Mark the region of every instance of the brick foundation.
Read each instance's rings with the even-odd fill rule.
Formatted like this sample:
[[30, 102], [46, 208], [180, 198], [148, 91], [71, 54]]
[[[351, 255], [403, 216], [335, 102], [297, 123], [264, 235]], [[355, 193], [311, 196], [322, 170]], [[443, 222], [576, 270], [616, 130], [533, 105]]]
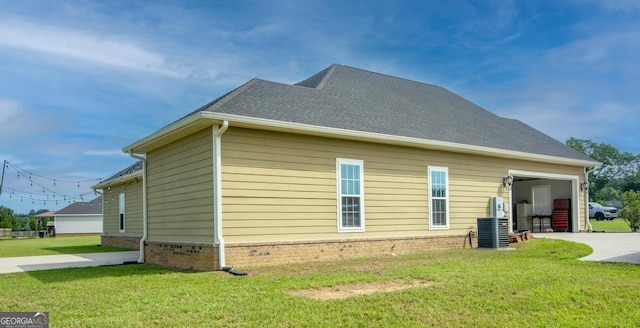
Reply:
[[[359, 257], [407, 254], [430, 249], [451, 249], [468, 247], [468, 240], [466, 235], [450, 235], [446, 236], [352, 239], [286, 242], [242, 243], [226, 244], [225, 255], [226, 265], [241, 268], [264, 265], [280, 265], [280, 264], [350, 259]], [[218, 248], [210, 244], [204, 244], [146, 241], [145, 246], [145, 263], [188, 270], [207, 271], [218, 270]], [[475, 237], [472, 244], [477, 245]]]
[[139, 249], [139, 244], [141, 237], [125, 237], [117, 236], [101, 235], [101, 245], [106, 246], [126, 248], [135, 249]]
[[145, 263], [154, 264], [162, 266], [170, 267], [189, 270], [205, 271], [218, 270], [218, 255], [217, 257], [218, 248], [210, 244], [181, 243], [173, 242], [165, 242], [145, 241]]
[[[350, 259], [359, 257], [407, 254], [430, 249], [451, 249], [468, 247], [468, 240], [466, 235], [392, 238], [378, 238], [310, 241], [286, 242], [248, 243], [226, 244], [226, 265], [239, 268], [263, 265], [275, 265], [300, 262]], [[474, 237], [473, 244], [477, 246], [477, 241]]]

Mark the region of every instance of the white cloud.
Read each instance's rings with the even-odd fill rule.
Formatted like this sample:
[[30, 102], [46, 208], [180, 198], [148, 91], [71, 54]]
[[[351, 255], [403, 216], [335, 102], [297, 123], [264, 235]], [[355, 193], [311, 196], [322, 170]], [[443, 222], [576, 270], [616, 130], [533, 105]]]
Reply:
[[18, 116], [23, 110], [17, 101], [5, 99], [0, 99], [0, 124], [4, 126], [8, 126], [10, 120]]
[[84, 154], [90, 156], [125, 156], [125, 155], [122, 150], [118, 149], [104, 149], [102, 150], [90, 149], [86, 151], [85, 150]]
[[36, 131], [44, 126], [43, 120], [34, 120], [34, 116], [28, 109], [24, 108], [20, 102], [12, 99], [0, 99], [0, 138], [4, 140], [7, 146], [9, 145], [9, 141], [13, 141], [19, 138], [28, 138], [30, 131]]
[[53, 26], [40, 25], [20, 20], [5, 21], [0, 21], [0, 46], [8, 47], [51, 54], [78, 60], [124, 69], [154, 73], [174, 77], [184, 77], [186, 72], [168, 67], [166, 58], [161, 54], [146, 49], [134, 43], [106, 35], [92, 34], [87, 32]]
[[286, 32], [284, 27], [282, 25], [275, 23], [266, 23], [258, 25], [246, 30], [237, 31], [227, 30], [220, 30], [216, 33], [223, 38], [233, 40], [235, 41], [240, 40], [262, 40], [268, 38], [279, 36]]
[[637, 28], [630, 28], [626, 30], [620, 30], [602, 33], [578, 40], [562, 46], [550, 50], [547, 54], [547, 59], [551, 65], [557, 66], [560, 69], [572, 68], [585, 69], [596, 72], [613, 70], [625, 73], [637, 72], [640, 71], [640, 65], [637, 60], [637, 53], [640, 52], [640, 34], [637, 33]]

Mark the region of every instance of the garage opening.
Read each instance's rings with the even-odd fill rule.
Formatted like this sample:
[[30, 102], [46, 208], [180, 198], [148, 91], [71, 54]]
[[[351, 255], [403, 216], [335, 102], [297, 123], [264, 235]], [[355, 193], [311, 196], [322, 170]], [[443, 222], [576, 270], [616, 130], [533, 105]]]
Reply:
[[513, 184], [510, 192], [511, 214], [511, 223], [512, 231], [519, 232], [527, 230], [533, 232], [579, 232], [579, 206], [578, 177], [540, 173], [511, 171], [510, 173], [513, 177]]

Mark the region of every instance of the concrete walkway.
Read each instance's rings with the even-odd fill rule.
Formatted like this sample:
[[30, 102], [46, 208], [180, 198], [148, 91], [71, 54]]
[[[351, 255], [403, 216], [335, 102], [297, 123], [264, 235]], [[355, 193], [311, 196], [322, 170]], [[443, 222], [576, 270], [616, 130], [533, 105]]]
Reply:
[[594, 249], [593, 253], [580, 260], [593, 261], [616, 262], [626, 262], [640, 264], [640, 233], [537, 233], [533, 235], [537, 238], [546, 238], [559, 239], [587, 244]]
[[19, 257], [0, 258], [0, 274], [6, 273], [30, 271], [55, 269], [73, 267], [86, 267], [108, 265], [114, 265], [121, 264], [128, 261], [137, 261], [139, 257], [139, 251], [125, 251], [123, 252], [114, 252], [96, 253], [76, 254], [54, 255], [41, 256]]

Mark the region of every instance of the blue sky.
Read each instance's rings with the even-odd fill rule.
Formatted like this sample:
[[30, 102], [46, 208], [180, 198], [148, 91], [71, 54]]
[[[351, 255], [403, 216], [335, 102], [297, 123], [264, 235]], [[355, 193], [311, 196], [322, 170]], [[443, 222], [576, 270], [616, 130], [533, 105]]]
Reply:
[[[182, 1], [22, 1], [0, 0], [0, 157], [24, 171], [19, 177], [15, 167], [8, 167], [0, 203], [22, 213], [43, 208], [58, 210], [66, 205], [65, 200], [54, 201], [53, 194], [76, 197], [90, 190], [91, 179], [108, 176], [134, 162], [120, 150], [254, 77], [286, 83], [296, 83], [334, 63], [347, 65], [428, 83], [440, 85], [501, 116], [519, 119], [561, 141], [574, 137], [609, 143], [623, 151], [640, 154], [638, 105], [640, 98], [640, 0], [492, 1]], [[28, 192], [19, 197], [11, 197], [11, 191]], [[30, 180], [24, 172], [34, 173]]]

